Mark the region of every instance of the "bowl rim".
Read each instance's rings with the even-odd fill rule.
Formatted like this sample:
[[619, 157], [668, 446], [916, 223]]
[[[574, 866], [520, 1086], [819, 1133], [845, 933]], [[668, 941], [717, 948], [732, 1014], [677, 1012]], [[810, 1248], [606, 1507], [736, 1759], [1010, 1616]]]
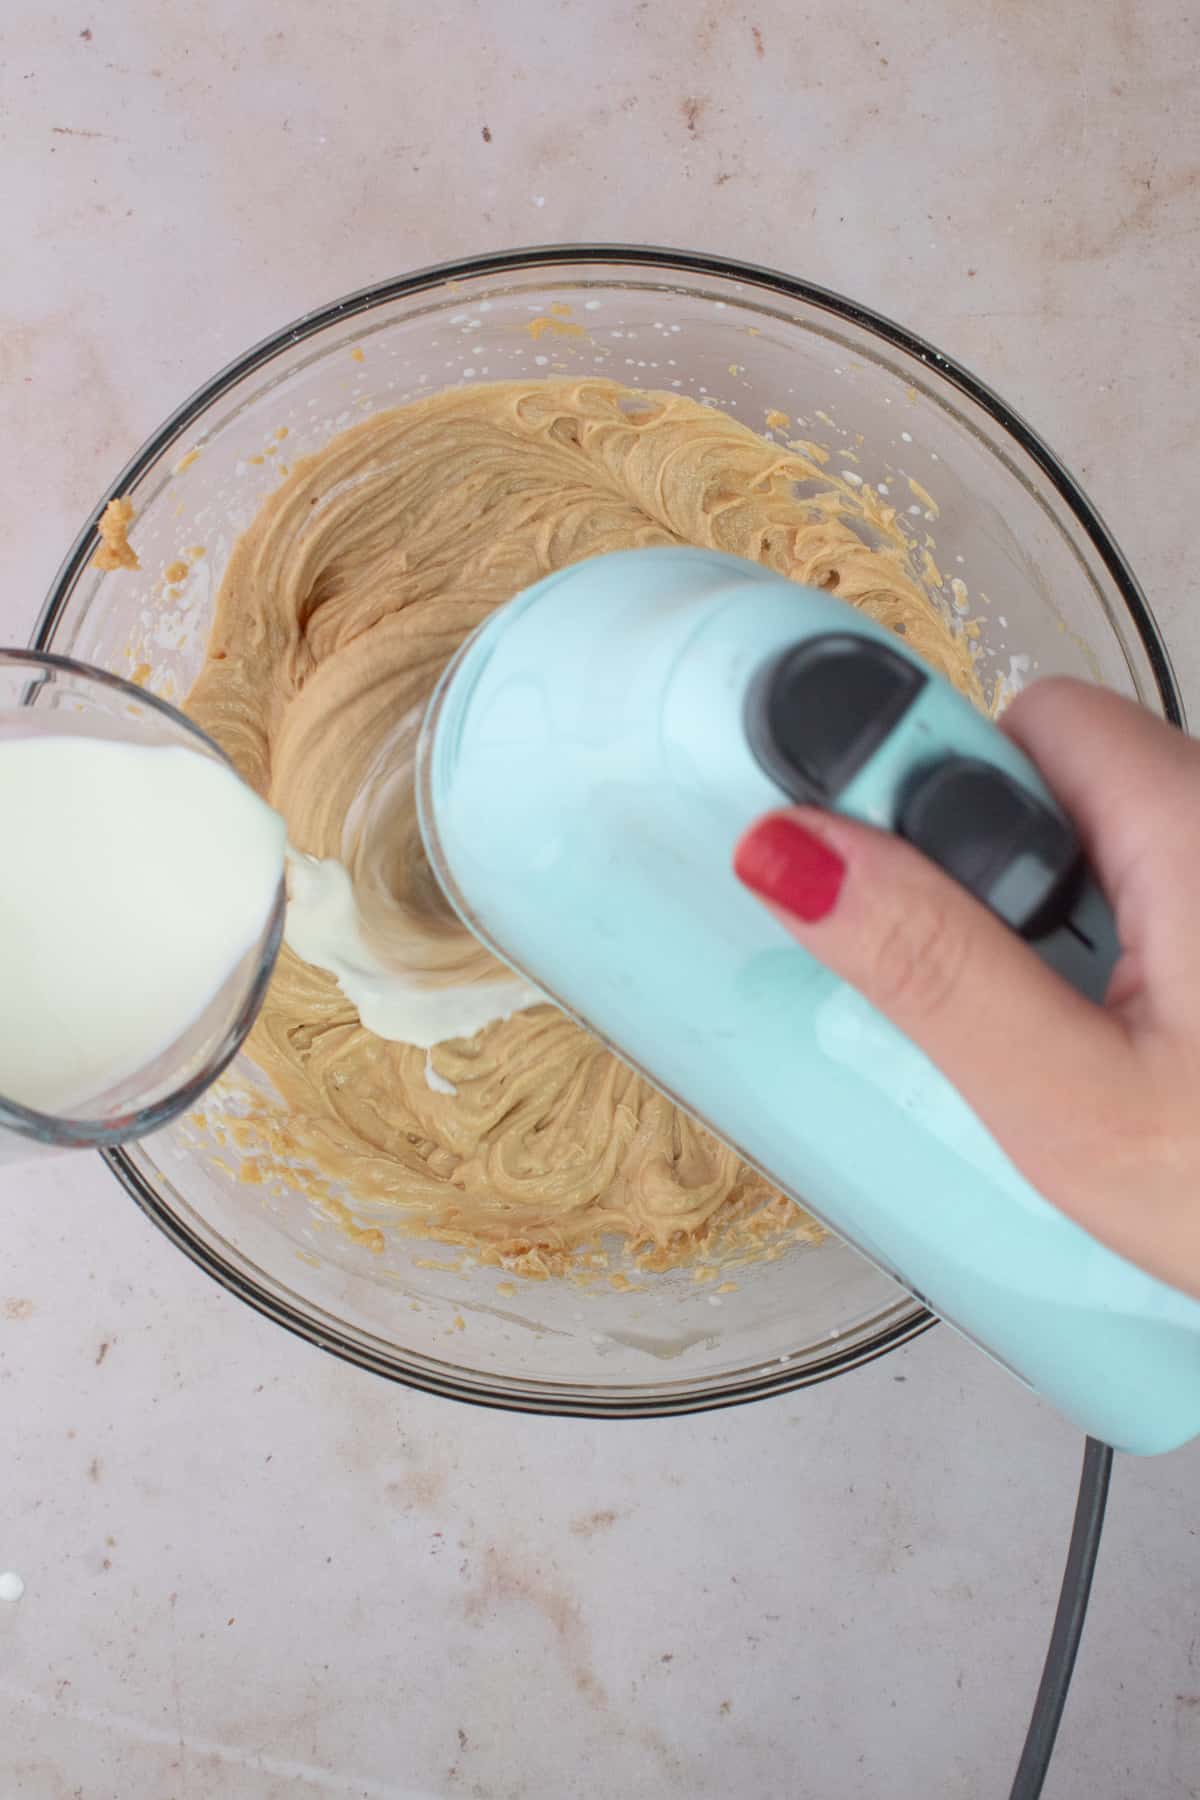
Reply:
[[198, 1233], [165, 1205], [125, 1152], [116, 1148], [101, 1155], [127, 1193], [173, 1244], [235, 1298], [297, 1337], [357, 1367], [417, 1391], [493, 1410], [544, 1416], [602, 1419], [662, 1418], [715, 1410], [763, 1399], [816, 1384], [871, 1362], [939, 1324], [938, 1317], [914, 1299], [901, 1315], [849, 1348], [831, 1339], [829, 1352], [798, 1367], [789, 1362], [771, 1367], [762, 1361], [745, 1365], [760, 1372], [736, 1377], [721, 1385], [703, 1385], [666, 1392], [656, 1388], [602, 1391], [586, 1383], [508, 1377], [486, 1378], [423, 1358], [412, 1360], [374, 1349], [368, 1340], [313, 1317], [218, 1256]]
[[[302, 315], [228, 363], [168, 415], [113, 480], [79, 533], [56, 573], [29, 642], [36, 651], [49, 648], [74, 586], [98, 546], [98, 521], [109, 501], [128, 492], [173, 442], [229, 388], [288, 349], [328, 328], [386, 304], [459, 281], [580, 265], [632, 267], [667, 275], [726, 279], [810, 306], [869, 334], [929, 368], [993, 420], [1035, 464], [1072, 513], [1115, 585], [1146, 656], [1166, 719], [1181, 727], [1185, 722], [1181, 695], [1164, 641], [1133, 572], [1095, 507], [1045, 441], [985, 383], [917, 334], [875, 310], [813, 282], [761, 265], [696, 251], [649, 245], [559, 243], [518, 247], [434, 264], [360, 289]], [[226, 1262], [162, 1202], [123, 1149], [104, 1149], [102, 1158], [141, 1209], [175, 1245], [231, 1294], [299, 1337], [357, 1366], [419, 1390], [491, 1408], [536, 1414], [598, 1418], [661, 1417], [726, 1407], [805, 1387], [869, 1362], [924, 1332], [938, 1320], [920, 1301], [861, 1345], [836, 1349], [802, 1367], [792, 1365], [690, 1392], [601, 1394], [581, 1384], [513, 1380], [493, 1387], [486, 1380], [379, 1354], [349, 1334], [323, 1325]]]
[[109, 501], [118, 498], [156, 462], [165, 448], [226, 389], [279, 354], [339, 321], [347, 320], [387, 303], [456, 281], [575, 264], [618, 264], [668, 272], [730, 279], [808, 304], [867, 331], [929, 367], [991, 417], [1039, 467], [1079, 522], [1119, 591], [1147, 657], [1168, 721], [1184, 725], [1182, 698], [1167, 649], [1136, 577], [1096, 508], [1045, 441], [994, 390], [924, 338], [873, 309], [822, 286], [773, 268], [705, 253], [657, 246], [590, 243], [533, 245], [435, 264], [358, 290], [303, 315], [252, 346], [197, 389], [150, 435], [113, 481], [74, 541], [54, 578], [30, 640], [32, 649], [45, 649], [77, 577], [98, 545], [98, 521]]

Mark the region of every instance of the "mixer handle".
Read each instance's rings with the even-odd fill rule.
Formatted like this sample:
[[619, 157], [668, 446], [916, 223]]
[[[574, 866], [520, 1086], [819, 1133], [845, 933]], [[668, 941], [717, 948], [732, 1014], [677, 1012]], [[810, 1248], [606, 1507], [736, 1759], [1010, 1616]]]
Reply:
[[[1102, 1003], [1120, 951], [1113, 914], [1085, 862], [1075, 831], [1065, 815], [999, 766], [982, 758], [938, 751], [924, 753], [919, 732], [912, 735], [912, 763], [897, 787], [891, 828], [938, 864], [1030, 943], [1044, 960], [1088, 998]], [[796, 802], [834, 809], [843, 793], [884, 747], [931, 682], [911, 657], [878, 640], [853, 631], [819, 633], [773, 657], [750, 685], [745, 721], [751, 746], [765, 772]]]

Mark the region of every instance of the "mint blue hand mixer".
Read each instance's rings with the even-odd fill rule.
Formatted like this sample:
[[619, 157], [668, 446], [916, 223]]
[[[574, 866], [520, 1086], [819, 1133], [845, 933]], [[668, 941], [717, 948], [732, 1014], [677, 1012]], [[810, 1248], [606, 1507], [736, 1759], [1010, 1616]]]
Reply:
[[950, 870], [1090, 999], [1101, 1000], [1119, 949], [1109, 908], [1081, 861], [1073, 831], [1026, 757], [897, 638], [826, 593], [800, 587], [754, 564], [702, 550], [662, 549], [608, 554], [550, 576], [495, 613], [464, 646], [444, 676], [427, 715], [417, 767], [421, 826], [430, 861], [460, 917], [487, 946], [830, 1227], [1103, 1443], [1142, 1453], [1168, 1450], [1200, 1432], [1200, 1304], [1124, 1261], [1055, 1209], [1021, 1177], [944, 1075], [855, 992], [824, 969], [740, 886], [730, 868], [733, 844], [755, 816], [799, 798], [900, 832]]

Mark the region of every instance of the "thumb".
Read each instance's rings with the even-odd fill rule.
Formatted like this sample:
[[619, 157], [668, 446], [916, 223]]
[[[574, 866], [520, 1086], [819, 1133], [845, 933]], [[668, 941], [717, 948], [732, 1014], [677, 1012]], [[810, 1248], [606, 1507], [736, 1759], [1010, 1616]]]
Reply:
[[836, 814], [800, 808], [770, 814], [748, 829], [735, 851], [735, 872], [814, 956], [857, 990], [923, 1050], [951, 1081], [1026, 1174], [1038, 1184], [1055, 1181], [1076, 1154], [1081, 1137], [1109, 1123], [1133, 1058], [1118, 1018], [1089, 1002], [1040, 961], [1030, 946], [940, 868], [900, 838]]

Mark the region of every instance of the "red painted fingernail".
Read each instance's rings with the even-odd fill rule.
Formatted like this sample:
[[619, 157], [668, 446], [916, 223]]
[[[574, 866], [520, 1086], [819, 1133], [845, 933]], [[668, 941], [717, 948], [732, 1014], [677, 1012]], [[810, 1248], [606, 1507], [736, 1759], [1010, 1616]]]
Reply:
[[737, 876], [752, 891], [806, 923], [816, 922], [833, 911], [845, 873], [844, 860], [819, 838], [788, 816], [773, 816], [761, 820], [742, 837], [735, 852], [734, 865]]

